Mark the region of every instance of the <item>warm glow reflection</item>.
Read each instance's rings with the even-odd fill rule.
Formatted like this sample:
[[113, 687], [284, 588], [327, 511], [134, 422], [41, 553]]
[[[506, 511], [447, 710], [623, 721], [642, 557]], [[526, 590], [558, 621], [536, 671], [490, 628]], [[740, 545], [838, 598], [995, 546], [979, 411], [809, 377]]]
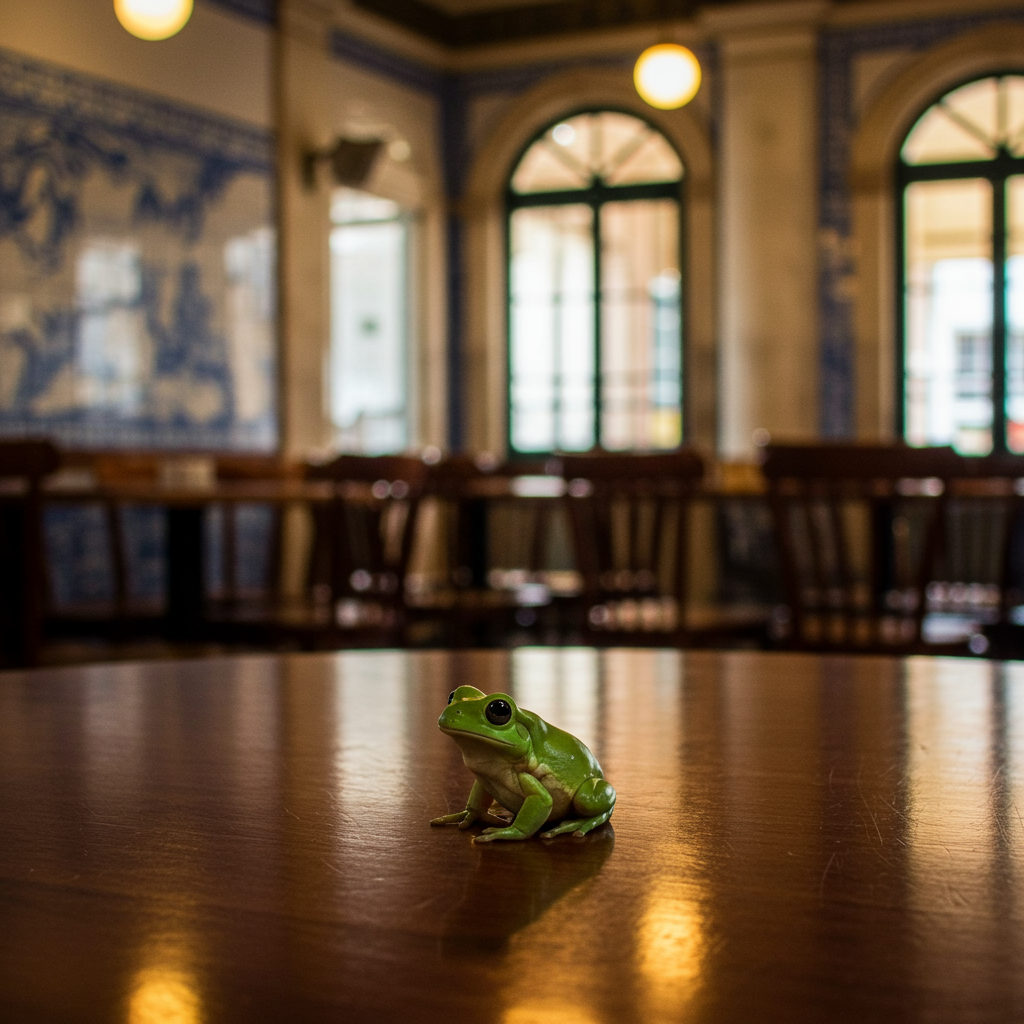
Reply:
[[701, 70], [699, 62], [691, 50], [678, 44], [661, 44], [649, 48], [642, 53], [635, 66], [634, 80], [637, 91], [645, 102], [658, 109], [676, 109], [691, 101], [699, 89], [701, 82]]
[[136, 977], [135, 986], [129, 1000], [128, 1024], [198, 1024], [201, 1020], [201, 1007], [191, 979], [182, 972], [170, 970], [148, 969], [139, 972]]
[[655, 1002], [677, 1001], [687, 998], [692, 984], [700, 974], [705, 945], [702, 915], [693, 901], [684, 895], [682, 881], [665, 879], [656, 884], [649, 897], [638, 931], [639, 968], [651, 987]]
[[514, 696], [519, 704], [560, 728], [572, 733], [594, 750], [598, 740], [598, 688], [599, 666], [598, 653], [592, 649], [518, 648], [511, 653], [511, 664]]
[[114, 0], [115, 13], [122, 26], [130, 33], [141, 39], [152, 41], [166, 39], [180, 31], [188, 21], [193, 9], [193, 0]]
[[[981, 950], [988, 950], [995, 959], [1005, 942], [1000, 925], [976, 904], [995, 897], [1001, 857], [1006, 857], [1006, 840], [1020, 824], [1015, 811], [999, 820], [999, 801], [993, 799], [991, 780], [1002, 776], [1006, 765], [993, 761], [993, 675], [997, 668], [992, 662], [921, 658], [908, 660], [906, 667], [908, 815], [906, 864], [908, 902], [921, 933], [914, 947], [913, 967], [919, 978], [932, 980], [942, 974], [953, 992], [973, 980], [974, 972], [959, 960], [961, 951], [968, 948], [987, 962]], [[945, 916], [945, 926], [935, 927], [939, 912]], [[999, 898], [1015, 899], [1007, 889]]]
[[502, 1024], [597, 1024], [597, 1019], [584, 1008], [569, 1002], [547, 1000], [518, 1004], [507, 1009], [502, 1017]]
[[[340, 793], [347, 815], [373, 816], [382, 803], [400, 800], [409, 779], [407, 729], [409, 705], [403, 655], [399, 652], [375, 652], [350, 656], [336, 663], [338, 743], [337, 763]], [[347, 826], [340, 835], [341, 842], [363, 843]]]

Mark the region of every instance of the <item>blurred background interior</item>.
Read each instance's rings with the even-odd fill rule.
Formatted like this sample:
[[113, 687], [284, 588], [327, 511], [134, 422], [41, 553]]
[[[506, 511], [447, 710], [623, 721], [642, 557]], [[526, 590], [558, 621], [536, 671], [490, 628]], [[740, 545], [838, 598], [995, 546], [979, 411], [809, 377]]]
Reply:
[[[132, 35], [129, 0], [4, 0], [0, 13], [0, 664], [8, 666], [249, 650], [557, 644], [749, 647], [1013, 655], [1024, 651], [1024, 5], [996, 0], [591, 3], [569, 0], [197, 0], [183, 28], [161, 41]], [[637, 94], [633, 65], [648, 46], [685, 45], [700, 65], [700, 87], [689, 103], [664, 110]]]

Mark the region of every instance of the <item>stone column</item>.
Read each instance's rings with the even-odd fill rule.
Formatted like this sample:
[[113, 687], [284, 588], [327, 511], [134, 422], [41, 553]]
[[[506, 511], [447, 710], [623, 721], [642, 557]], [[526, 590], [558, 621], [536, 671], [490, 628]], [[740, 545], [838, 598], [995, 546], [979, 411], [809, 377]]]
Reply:
[[724, 459], [744, 459], [752, 456], [755, 432], [766, 431], [776, 440], [813, 439], [819, 432], [819, 351], [817, 305], [817, 24], [829, 6], [816, 0], [753, 5], [709, 11], [704, 18], [705, 27], [719, 40], [721, 57], [719, 232], [720, 415], [719, 448]]

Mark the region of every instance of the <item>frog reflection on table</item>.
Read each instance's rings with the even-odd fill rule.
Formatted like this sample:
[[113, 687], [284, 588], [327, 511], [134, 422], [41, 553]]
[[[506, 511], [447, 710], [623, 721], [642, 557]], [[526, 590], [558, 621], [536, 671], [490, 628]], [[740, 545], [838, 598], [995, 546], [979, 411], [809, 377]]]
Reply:
[[615, 835], [610, 822], [607, 828], [602, 828], [575, 842], [474, 845], [468, 853], [476, 860], [475, 867], [453, 877], [447, 884], [459, 883], [459, 896], [448, 896], [449, 889], [445, 890], [445, 910], [441, 918], [441, 951], [446, 956], [483, 955], [505, 951], [512, 936], [542, 918], [550, 909], [599, 873], [614, 849]]
[[536, 834], [547, 823], [558, 823], [539, 835], [545, 839], [569, 832], [580, 838], [609, 820], [615, 804], [616, 791], [604, 778], [599, 763], [584, 743], [517, 705], [509, 695], [501, 693], [486, 695], [475, 687], [463, 685], [454, 690], [437, 724], [441, 731], [452, 737], [462, 752], [464, 762], [476, 778], [464, 810], [434, 818], [431, 825], [457, 824], [463, 830], [479, 820], [491, 824], [473, 841], [524, 840]]

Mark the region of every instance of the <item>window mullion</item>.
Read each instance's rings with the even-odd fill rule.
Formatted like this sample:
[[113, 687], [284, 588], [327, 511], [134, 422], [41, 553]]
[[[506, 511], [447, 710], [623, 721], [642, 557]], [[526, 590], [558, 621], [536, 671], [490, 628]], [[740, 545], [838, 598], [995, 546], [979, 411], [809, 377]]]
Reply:
[[909, 183], [904, 182], [900, 187], [896, 215], [896, 324], [898, 335], [898, 343], [896, 347], [896, 379], [899, 390], [899, 398], [896, 409], [896, 432], [898, 437], [905, 438], [907, 430], [907, 365], [906, 350], [908, 334], [906, 318], [907, 314], [906, 294], [907, 284], [906, 227], [906, 208], [908, 187]]
[[992, 354], [993, 375], [992, 382], [993, 423], [993, 451], [1006, 452], [1007, 446], [1006, 400], [1006, 179], [999, 179], [992, 182], [993, 206], [992, 231], [993, 288]]
[[604, 401], [601, 334], [602, 330], [602, 303], [603, 299], [602, 280], [602, 255], [600, 221], [601, 204], [595, 201], [592, 205], [592, 232], [594, 279], [593, 291], [594, 311], [593, 323], [594, 327], [594, 388], [593, 392], [594, 410], [594, 434], [595, 444], [599, 447], [603, 447], [602, 425], [602, 416]]

